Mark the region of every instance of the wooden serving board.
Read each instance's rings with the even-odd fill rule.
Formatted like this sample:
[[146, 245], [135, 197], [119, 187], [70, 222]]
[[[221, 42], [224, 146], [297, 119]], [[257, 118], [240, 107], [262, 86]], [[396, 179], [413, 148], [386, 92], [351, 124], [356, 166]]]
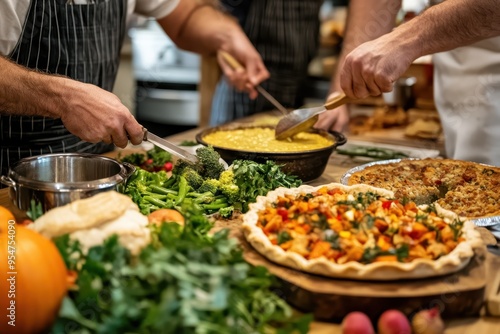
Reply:
[[384, 282], [335, 279], [306, 273], [281, 266], [270, 261], [255, 250], [245, 239], [238, 225], [234, 221], [228, 226], [223, 226], [232, 229], [231, 234], [239, 239], [244, 250], [244, 257], [246, 261], [253, 265], [266, 267], [274, 275], [278, 278], [279, 286], [275, 292], [295, 308], [306, 313], [312, 313], [316, 321], [339, 322], [351, 311], [361, 311], [365, 313], [374, 321], [387, 309], [398, 309], [409, 316], [421, 309], [437, 306], [441, 309], [443, 318], [473, 317], [478, 316], [483, 306], [486, 286], [486, 263], [495, 262], [490, 265], [498, 268], [500, 261], [484, 251], [476, 254], [467, 267], [457, 273], [440, 277], [426, 279]]

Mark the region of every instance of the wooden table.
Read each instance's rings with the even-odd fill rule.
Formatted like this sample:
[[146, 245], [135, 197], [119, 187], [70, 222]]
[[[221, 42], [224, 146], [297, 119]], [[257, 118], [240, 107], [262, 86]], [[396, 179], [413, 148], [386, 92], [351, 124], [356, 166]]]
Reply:
[[[459, 319], [448, 321], [446, 332], [448, 334], [500, 334], [500, 318], [482, 317], [481, 318]], [[309, 183], [312, 185], [317, 185], [335, 182], [339, 182], [340, 178], [348, 169], [367, 162], [360, 158], [351, 158], [336, 154], [332, 154], [325, 171], [321, 177]], [[338, 324], [315, 322], [311, 325], [310, 334], [341, 334], [341, 329]], [[0, 205], [4, 206], [11, 210], [18, 218], [24, 217], [24, 213], [20, 212], [11, 202], [8, 195], [8, 189], [0, 189]], [[194, 129], [166, 138], [175, 143], [185, 140], [195, 140], [195, 135], [202, 129]], [[118, 152], [126, 153], [138, 149], [137, 147], [131, 147], [124, 150], [119, 150], [105, 154], [108, 156], [116, 156]], [[487, 274], [491, 277], [495, 273], [491, 271]], [[365, 140], [365, 138], [356, 137], [360, 140]], [[427, 146], [421, 148], [429, 148]]]

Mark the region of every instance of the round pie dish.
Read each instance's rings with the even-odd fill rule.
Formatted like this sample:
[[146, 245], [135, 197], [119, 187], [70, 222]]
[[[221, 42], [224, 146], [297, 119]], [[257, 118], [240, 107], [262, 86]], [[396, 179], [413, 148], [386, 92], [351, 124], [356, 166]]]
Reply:
[[[362, 194], [374, 194], [378, 197], [385, 199], [393, 199], [393, 193], [387, 190], [364, 185], [346, 186], [336, 183], [314, 187], [307, 185], [290, 189], [280, 188], [270, 192], [265, 196], [258, 197], [256, 203], [250, 205], [250, 210], [244, 215], [242, 227], [247, 240], [259, 253], [271, 261], [290, 268], [310, 273], [334, 278], [379, 281], [385, 281], [418, 279], [446, 275], [459, 271], [468, 265], [478, 248], [485, 248], [479, 233], [472, 222], [468, 220], [462, 220], [455, 214], [436, 205], [432, 208], [434, 213], [428, 215], [440, 218], [441, 223], [450, 225], [460, 220], [460, 239], [447, 254], [438, 256], [434, 259], [424, 258], [415, 258], [408, 262], [392, 261], [376, 261], [365, 263], [355, 260], [349, 260], [342, 262], [337, 258], [333, 261], [325, 256], [312, 257], [312, 249], [309, 255], [301, 254], [297, 251], [283, 250], [279, 238], [277, 242], [270, 237], [272, 233], [262, 227], [262, 213], [268, 208], [276, 208], [284, 197], [309, 198], [320, 191], [346, 194], [350, 201], [354, 202]], [[340, 238], [354, 238], [354, 229], [337, 232]], [[379, 245], [378, 240], [369, 246], [370, 238], [363, 246], [365, 251]], [[319, 244], [318, 238], [326, 240], [326, 232], [324, 231], [312, 237]], [[419, 210], [417, 215], [428, 209], [429, 206], [413, 206]], [[400, 222], [394, 220], [394, 224], [402, 224], [401, 230], [408, 227]], [[342, 239], [339, 243], [342, 251], [345, 244]], [[293, 238], [299, 240], [296, 233]], [[409, 252], [411, 256], [412, 247]]]

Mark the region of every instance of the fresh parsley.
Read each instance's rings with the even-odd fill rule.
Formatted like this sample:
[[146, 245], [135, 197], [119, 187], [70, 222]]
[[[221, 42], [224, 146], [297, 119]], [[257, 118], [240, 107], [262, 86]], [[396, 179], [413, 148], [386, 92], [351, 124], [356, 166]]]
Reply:
[[291, 240], [293, 239], [290, 234], [286, 231], [281, 231], [283, 232], [279, 232], [277, 236], [277, 241], [280, 246], [281, 244]]
[[271, 329], [277, 333], [283, 330], [287, 333], [307, 333], [311, 317], [292, 317], [292, 309], [270, 289], [276, 282], [265, 267], [253, 267], [244, 261], [242, 251], [235, 239], [229, 237], [229, 230], [222, 230], [212, 235], [207, 234], [211, 224], [206, 217], [199, 213], [187, 211], [185, 228], [172, 222], [152, 227], [152, 242], [135, 258], [131, 257], [129, 251], [120, 245], [116, 236], [107, 239], [103, 245], [91, 248], [87, 255], [83, 255], [75, 241], [66, 236], [57, 239], [56, 243], [68, 266], [78, 271], [77, 289], [70, 291], [62, 306], [58, 320], [53, 329], [53, 334], [66, 333], [201, 333], [266, 333]]

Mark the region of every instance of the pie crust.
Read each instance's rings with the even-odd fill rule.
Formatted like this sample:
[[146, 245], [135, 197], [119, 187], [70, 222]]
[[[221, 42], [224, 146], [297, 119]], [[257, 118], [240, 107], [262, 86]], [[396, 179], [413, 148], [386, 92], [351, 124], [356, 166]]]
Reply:
[[[408, 263], [396, 262], [376, 262], [365, 264], [356, 261], [352, 261], [341, 264], [331, 261], [324, 257], [308, 259], [297, 253], [283, 250], [279, 245], [273, 245], [262, 229], [257, 225], [259, 218], [258, 213], [285, 195], [302, 195], [314, 192], [324, 187], [331, 189], [337, 188], [351, 194], [370, 192], [376, 193], [386, 198], [394, 198], [394, 193], [388, 190], [364, 185], [347, 186], [337, 183], [333, 183], [315, 187], [307, 185], [303, 185], [297, 188], [279, 188], [270, 192], [265, 196], [258, 196], [256, 203], [250, 204], [250, 210], [244, 215], [242, 227], [245, 236], [249, 243], [261, 254], [271, 261], [297, 270], [329, 277], [362, 280], [375, 280], [379, 281], [405, 279], [415, 279], [445, 275], [461, 270], [468, 264], [475, 253], [475, 249], [484, 247], [481, 237], [472, 222], [467, 220], [463, 223], [462, 232], [463, 241], [458, 243], [456, 247], [449, 253], [435, 260], [423, 259], [416, 259]], [[436, 205], [437, 215], [451, 220], [458, 219], [457, 215]]]

